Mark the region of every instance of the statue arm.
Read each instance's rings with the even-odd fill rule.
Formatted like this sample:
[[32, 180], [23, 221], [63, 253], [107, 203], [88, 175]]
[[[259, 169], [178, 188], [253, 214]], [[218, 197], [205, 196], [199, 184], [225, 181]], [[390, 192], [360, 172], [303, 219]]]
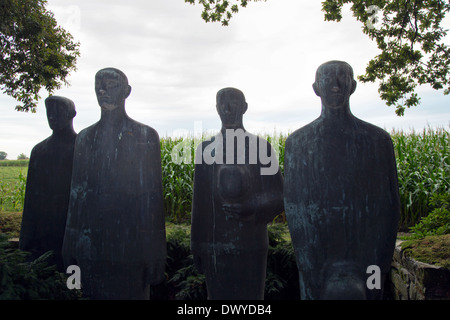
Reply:
[[193, 255], [195, 267], [200, 274], [204, 272], [201, 259], [204, 253], [205, 243], [208, 243], [209, 227], [209, 216], [212, 212], [212, 208], [213, 204], [210, 196], [211, 190], [210, 178], [213, 173], [211, 165], [203, 164], [202, 159], [203, 150], [207, 143], [208, 142], [204, 142], [198, 146], [196, 154], [192, 202], [191, 223], [191, 251]]
[[270, 222], [278, 215], [282, 213], [284, 209], [283, 192], [283, 180], [280, 170], [277, 174], [269, 176], [261, 176], [261, 178], [256, 180], [255, 189], [243, 202], [235, 203], [222, 203], [222, 210], [231, 216], [234, 216], [241, 220], [246, 221], [254, 219], [258, 223], [266, 224]]
[[280, 170], [276, 174], [271, 176], [261, 176], [262, 183], [261, 183], [263, 191], [259, 196], [258, 206], [257, 210], [261, 216], [261, 223], [267, 224], [273, 220], [276, 216], [280, 214], [284, 211], [283, 188], [283, 177]]
[[84, 181], [82, 168], [87, 155], [89, 153], [84, 146], [84, 139], [87, 129], [83, 129], [75, 139], [72, 170], [70, 193], [69, 199], [64, 238], [62, 248], [62, 252], [63, 262], [65, 266], [75, 264], [77, 260], [77, 255], [75, 251], [77, 241], [79, 240], [79, 235], [76, 231], [79, 223], [77, 220], [77, 213], [80, 211], [84, 201], [85, 193], [85, 188], [82, 186]]
[[32, 212], [33, 204], [31, 203], [32, 195], [36, 190], [39, 190], [36, 184], [36, 174], [38, 170], [36, 163], [36, 152], [37, 146], [33, 148], [30, 156], [25, 193], [24, 203], [23, 214], [21, 225], [21, 230], [19, 238], [19, 245], [20, 249], [24, 250], [28, 250], [32, 245], [33, 238], [35, 233], [35, 223], [34, 219], [36, 213]]
[[266, 224], [270, 222], [278, 215], [282, 213], [284, 209], [283, 188], [283, 178], [275, 151], [274, 150], [269, 142], [267, 142], [268, 148], [270, 148], [270, 152], [271, 156], [269, 165], [276, 170], [275, 172], [271, 170], [271, 172], [265, 171], [268, 174], [261, 174], [265, 172], [260, 169], [260, 179], [257, 196], [256, 211], [258, 215], [258, 223]]
[[[386, 148], [388, 156], [389, 174], [388, 172], [390, 190], [389, 194], [391, 195], [386, 214], [385, 222], [383, 223], [388, 230], [385, 231], [387, 235], [392, 235], [387, 237], [382, 238], [382, 244], [379, 244], [388, 252], [393, 253], [395, 245], [395, 241], [397, 237], [398, 227], [400, 216], [400, 199], [398, 183], [398, 179], [397, 168], [394, 149], [390, 135], [386, 140]], [[391, 260], [389, 255], [385, 255], [380, 257], [382, 272], [388, 272], [391, 265]]]
[[150, 139], [149, 158], [151, 159], [148, 163], [149, 177], [148, 175], [147, 180], [150, 184], [150, 188], [149, 201], [150, 207], [148, 207], [149, 219], [151, 231], [151, 237], [149, 245], [151, 249], [149, 251], [150, 257], [149, 255], [148, 280], [149, 284], [153, 285], [163, 282], [165, 275], [165, 267], [167, 251], [166, 246], [165, 221], [163, 199], [162, 175], [160, 143], [159, 142], [159, 135], [151, 128]]

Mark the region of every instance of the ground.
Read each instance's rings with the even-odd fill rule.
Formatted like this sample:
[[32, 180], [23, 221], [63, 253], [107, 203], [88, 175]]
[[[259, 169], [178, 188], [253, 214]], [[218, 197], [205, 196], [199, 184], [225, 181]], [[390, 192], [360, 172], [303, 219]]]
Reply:
[[402, 249], [406, 251], [404, 252], [409, 255], [414, 259], [418, 261], [436, 265], [450, 269], [450, 233], [445, 235], [435, 236], [428, 236], [421, 239], [408, 240], [402, 243]]

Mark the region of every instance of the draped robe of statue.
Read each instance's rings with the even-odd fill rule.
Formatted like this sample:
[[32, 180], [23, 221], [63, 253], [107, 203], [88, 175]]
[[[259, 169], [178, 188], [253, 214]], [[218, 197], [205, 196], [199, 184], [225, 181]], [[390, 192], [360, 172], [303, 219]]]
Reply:
[[30, 259], [34, 260], [48, 251], [53, 251], [49, 259], [49, 264], [56, 264], [59, 271], [64, 272], [61, 250], [64, 236], [70, 191], [74, 146], [76, 137], [76, 133], [73, 128], [73, 119], [76, 114], [74, 102], [64, 97], [52, 96], [45, 100], [48, 122], [53, 132], [51, 136], [36, 145], [31, 152], [27, 175], [27, 183], [26, 187], [19, 244], [20, 249], [30, 252]]
[[[382, 299], [384, 279], [390, 268], [396, 239], [399, 215], [399, 196], [396, 167], [393, 145], [389, 134], [380, 128], [356, 118], [350, 111], [349, 98], [356, 88], [352, 69], [346, 62], [332, 61], [319, 66], [313, 88], [322, 101], [322, 112], [319, 118], [291, 134], [286, 141], [284, 182], [285, 211], [297, 259], [302, 299]], [[370, 266], [377, 266], [381, 272], [379, 281], [381, 288], [369, 288], [366, 281], [374, 274]]]
[[70, 203], [63, 249], [63, 255], [66, 265], [79, 265], [81, 273], [81, 283], [84, 294], [92, 299], [149, 299], [149, 285], [156, 284], [164, 279], [166, 252], [165, 226], [163, 206], [161, 160], [159, 135], [150, 127], [133, 120], [125, 113], [124, 102], [131, 90], [125, 75], [117, 69], [109, 68], [98, 71], [96, 78], [96, 93], [102, 112], [100, 121], [80, 132], [76, 140]]
[[222, 131], [212, 138], [199, 145], [196, 155], [191, 232], [191, 247], [196, 268], [206, 276], [208, 299], [215, 300], [254, 300], [263, 299], [266, 271], [268, 245], [267, 224], [283, 211], [282, 178], [274, 151], [267, 141], [249, 133], [242, 127], [242, 116], [248, 107], [241, 91], [231, 88], [226, 88], [219, 91], [217, 99], [217, 109], [222, 120]]

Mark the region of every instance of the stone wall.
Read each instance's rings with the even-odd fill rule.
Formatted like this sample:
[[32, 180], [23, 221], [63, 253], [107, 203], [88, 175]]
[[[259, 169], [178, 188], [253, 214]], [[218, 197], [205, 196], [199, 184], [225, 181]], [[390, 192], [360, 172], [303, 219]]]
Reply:
[[393, 299], [398, 300], [434, 300], [441, 299], [450, 300], [450, 270], [417, 261], [407, 256], [400, 246], [402, 240], [397, 240], [395, 251], [390, 274], [390, 286], [389, 290]]

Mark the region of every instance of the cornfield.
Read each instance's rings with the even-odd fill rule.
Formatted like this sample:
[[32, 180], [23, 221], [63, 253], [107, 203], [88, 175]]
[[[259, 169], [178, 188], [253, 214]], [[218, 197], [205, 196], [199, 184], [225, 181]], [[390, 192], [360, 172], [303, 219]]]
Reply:
[[[164, 197], [164, 206], [167, 218], [175, 222], [180, 222], [189, 219], [191, 210], [194, 174], [194, 138], [189, 138], [185, 139], [181, 138], [174, 139], [169, 137], [161, 139], [162, 178]], [[180, 155], [179, 153], [175, 154], [177, 146], [183, 146], [182, 150], [189, 154], [191, 161], [174, 161], [175, 157]], [[183, 155], [186, 159], [188, 155]]]
[[[190, 215], [192, 203], [192, 198], [194, 175], [194, 167], [195, 151], [199, 143], [211, 136], [205, 133], [200, 137], [189, 136], [184, 138], [178, 138], [164, 137], [160, 139], [161, 150], [164, 200], [164, 204], [166, 215], [171, 222], [186, 222], [190, 220]], [[287, 135], [275, 133], [271, 135], [260, 135], [265, 139], [270, 142], [277, 155], [281, 172], [284, 172], [284, 145]]]
[[[434, 129], [427, 128], [420, 132], [411, 132], [395, 131], [391, 132], [396, 157], [401, 203], [401, 214], [400, 229], [405, 231], [410, 227], [415, 225], [423, 217], [428, 215], [432, 209], [430, 199], [435, 195], [449, 194], [450, 190], [450, 132], [444, 128]], [[194, 172], [195, 149], [200, 142], [208, 137], [205, 133], [202, 137], [192, 137], [179, 138], [163, 137], [160, 142], [161, 148], [164, 201], [166, 216], [169, 221], [176, 222], [188, 222], [190, 218], [192, 199]], [[26, 177], [21, 173], [16, 182], [10, 182], [0, 181], [0, 209], [15, 210], [19, 212], [22, 208]], [[284, 173], [284, 146], [288, 134], [274, 133], [259, 135], [271, 143], [278, 157], [281, 172]], [[18, 165], [12, 161], [6, 165], [11, 166]]]
[[[411, 132], [395, 131], [391, 132], [397, 164], [401, 207], [400, 229], [405, 230], [414, 225], [431, 211], [430, 200], [434, 194], [450, 193], [450, 132], [443, 128], [435, 129], [428, 128], [420, 132]], [[190, 217], [193, 184], [194, 166], [194, 151], [200, 139], [192, 137], [188, 137], [183, 139], [161, 138], [163, 181], [166, 215], [173, 221], [188, 221]], [[288, 135], [276, 133], [270, 135], [260, 135], [271, 143], [278, 156], [281, 172], [284, 173], [284, 144]], [[172, 161], [172, 152], [174, 147], [181, 144], [185, 153], [191, 153], [190, 164], [183, 163], [177, 164]]]
[[400, 131], [396, 131], [391, 134], [393, 140], [397, 164], [401, 205], [401, 216], [400, 225], [404, 227], [409, 227], [414, 225], [423, 217], [428, 215], [431, 209], [430, 201], [433, 195], [445, 194], [450, 192], [450, 132], [443, 129], [432, 130], [428, 128], [423, 130], [421, 133], [417, 132], [406, 134]]
[[0, 181], [0, 211], [22, 211], [24, 202], [26, 183], [26, 176], [20, 171], [15, 183]]

